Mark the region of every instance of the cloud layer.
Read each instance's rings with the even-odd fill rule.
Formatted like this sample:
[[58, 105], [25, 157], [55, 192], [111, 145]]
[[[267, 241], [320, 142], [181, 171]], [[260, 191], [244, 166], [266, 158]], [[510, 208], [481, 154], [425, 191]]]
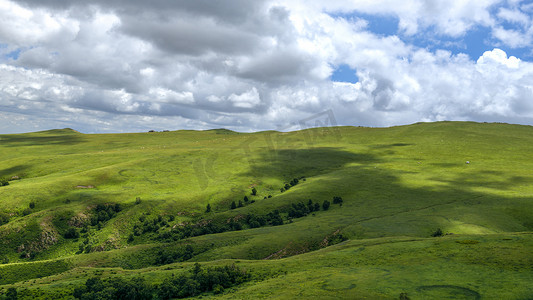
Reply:
[[[70, 126], [84, 132], [115, 132], [189, 128], [202, 129], [223, 127], [243, 131], [281, 128], [331, 108], [339, 125], [388, 126], [422, 121], [451, 120], [498, 121], [533, 124], [533, 65], [529, 60], [533, 43], [533, 5], [518, 0], [424, 1], [420, 0], [396, 1], [273, 1], [118, 1], [16, 1], [0, 0], [0, 121], [0, 132], [20, 132]], [[485, 52], [473, 58], [467, 47], [462, 53], [446, 44], [462, 42], [481, 28], [486, 34], [482, 39]], [[384, 18], [395, 20], [395, 27], [390, 34], [372, 32], [369, 18]], [[357, 82], [334, 82], [330, 77], [339, 66], [347, 66], [356, 74]], [[510, 56], [509, 52], [521, 53], [522, 57]], [[430, 48], [419, 45], [433, 43]]]

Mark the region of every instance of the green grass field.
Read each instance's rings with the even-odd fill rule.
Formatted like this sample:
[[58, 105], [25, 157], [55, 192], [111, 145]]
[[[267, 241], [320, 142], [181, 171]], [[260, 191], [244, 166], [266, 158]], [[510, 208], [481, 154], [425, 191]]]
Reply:
[[[341, 127], [317, 128], [294, 132], [237, 133], [225, 130], [158, 132], [130, 134], [84, 134], [68, 129], [13, 135], [0, 135], [0, 177], [10, 181], [0, 190], [0, 294], [15, 286], [20, 298], [71, 298], [72, 291], [92, 276], [130, 278], [141, 277], [156, 285], [173, 274], [178, 276], [198, 262], [206, 266], [221, 266], [233, 263], [250, 271], [252, 280], [218, 294], [204, 293], [200, 297], [291, 299], [399, 299], [401, 294], [411, 299], [533, 299], [533, 126], [463, 122], [437, 122], [385, 128]], [[209, 224], [241, 222], [250, 215], [263, 216], [276, 210], [280, 211], [285, 224], [277, 226], [249, 226], [224, 232], [162, 238], [165, 234], [190, 225], [200, 231]], [[287, 214], [292, 204], [331, 201], [335, 195], [343, 198], [343, 202], [298, 218], [289, 219]], [[245, 195], [251, 200], [242, 207], [230, 209], [231, 202], [242, 200]], [[282, 193], [279, 188], [298, 177], [300, 182]], [[161, 262], [162, 253], [175, 255], [174, 260]], [[433, 237], [438, 228], [444, 236]], [[67, 237], [70, 229], [78, 237]], [[250, 195], [253, 187], [257, 188], [257, 195]], [[147, 223], [151, 228], [142, 232]]]

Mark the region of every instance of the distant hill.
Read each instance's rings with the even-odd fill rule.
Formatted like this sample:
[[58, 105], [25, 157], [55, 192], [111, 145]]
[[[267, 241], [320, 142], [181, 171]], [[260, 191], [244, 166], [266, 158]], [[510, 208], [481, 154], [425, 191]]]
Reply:
[[[143, 279], [154, 295], [197, 295], [226, 298], [255, 298], [483, 299], [532, 299], [533, 266], [533, 127], [507, 124], [463, 122], [436, 122], [386, 128], [338, 127], [312, 128], [305, 131], [240, 133], [225, 129], [198, 131], [173, 131], [164, 133], [82, 134], [68, 128], [26, 134], [0, 135], [0, 269], [0, 294], [14, 287], [21, 298], [47, 297], [56, 299], [72, 297], [76, 286], [80, 296], [88, 278], [121, 278], [106, 284], [126, 285], [131, 280]], [[210, 283], [221, 271], [215, 266], [225, 266], [231, 276], [246, 270], [239, 280]], [[187, 278], [187, 294], [163, 287], [182, 285], [171, 278]]]

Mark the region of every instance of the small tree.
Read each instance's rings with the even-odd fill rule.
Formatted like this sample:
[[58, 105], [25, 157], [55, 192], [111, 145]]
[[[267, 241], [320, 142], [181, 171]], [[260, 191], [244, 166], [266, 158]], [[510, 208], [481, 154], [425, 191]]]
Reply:
[[5, 299], [14, 300], [18, 299], [17, 292], [16, 288], [12, 287], [11, 287], [7, 290], [6, 294]]
[[211, 208], [210, 204], [207, 204], [206, 210], [206, 214], [207, 213], [211, 212]]
[[300, 181], [296, 178], [294, 178], [294, 179], [290, 181], [290, 186], [294, 186], [298, 184], [299, 182]]
[[238, 207], [243, 207], [244, 206], [242, 201], [240, 199], [239, 202]]
[[4, 178], [0, 178], [0, 186], [5, 186], [9, 185], [9, 181], [8, 180]]
[[254, 186], [252, 189], [252, 193], [251, 194], [255, 196], [257, 194], [257, 190]]
[[244, 196], [244, 199], [243, 199], [245, 203], [248, 203], [249, 200], [247, 196]]
[[30, 209], [34, 209], [35, 207], [35, 202], [31, 201], [33, 202], [30, 202], [29, 207]]
[[326, 200], [325, 200], [322, 205], [322, 207], [324, 211], [328, 210], [330, 206], [330, 202]]
[[236, 205], [235, 201], [232, 201], [230, 208], [233, 209], [237, 208], [236, 207]]
[[137, 205], [141, 203], [141, 198], [140, 197], [136, 197], [135, 204]]
[[2, 225], [8, 223], [10, 219], [10, 216], [6, 213], [0, 212], [0, 225]]
[[69, 229], [65, 232], [64, 237], [64, 238], [68, 239], [72, 239], [80, 237], [79, 236], [79, 234], [75, 227], [69, 227]]
[[432, 235], [432, 237], [439, 237], [443, 235], [443, 233], [441, 229], [439, 227]]
[[342, 204], [343, 202], [343, 201], [342, 197], [336, 196], [334, 196], [333, 199], [333, 204]]

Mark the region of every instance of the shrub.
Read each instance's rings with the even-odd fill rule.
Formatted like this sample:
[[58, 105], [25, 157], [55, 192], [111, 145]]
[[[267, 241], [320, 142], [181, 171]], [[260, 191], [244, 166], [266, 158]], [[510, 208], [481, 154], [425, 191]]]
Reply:
[[334, 196], [333, 199], [333, 204], [342, 204], [343, 202], [343, 201], [342, 197], [336, 196]]
[[237, 208], [236, 207], [236, 205], [235, 201], [232, 201], [230, 208], [233, 209]]
[[141, 198], [139, 197], [137, 197], [135, 201], [136, 206], [137, 205], [141, 203]]
[[325, 200], [322, 205], [322, 207], [324, 211], [328, 210], [330, 206], [330, 202], [326, 200]]
[[0, 226], [9, 222], [10, 218], [10, 216], [8, 214], [4, 213], [0, 213]]
[[290, 181], [290, 186], [294, 186], [298, 184], [299, 182], [300, 181], [296, 178], [294, 178], [294, 179]]
[[74, 239], [79, 237], [79, 234], [75, 227], [71, 227], [67, 229], [67, 231], [63, 234], [64, 238], [69, 239]]
[[252, 188], [252, 193], [250, 194], [255, 195], [257, 194], [257, 190], [254, 186], [254, 188]]
[[211, 208], [210, 204], [207, 204], [206, 209], [205, 213], [206, 212], [207, 213], [211, 212]]
[[9, 287], [7, 291], [5, 297], [6, 300], [14, 300], [18, 299], [17, 292], [16, 288], [12, 287]]
[[9, 185], [9, 181], [8, 180], [4, 178], [0, 178], [0, 186], [7, 186]]
[[247, 196], [244, 196], [244, 200], [243, 198], [244, 202], [246, 202], [246, 204], [249, 200]]
[[33, 201], [29, 203], [29, 207], [30, 209], [34, 209], [35, 207], [35, 201], [34, 203]]
[[435, 237], [439, 237], [443, 235], [443, 233], [441, 229], [439, 228], [430, 236]]

